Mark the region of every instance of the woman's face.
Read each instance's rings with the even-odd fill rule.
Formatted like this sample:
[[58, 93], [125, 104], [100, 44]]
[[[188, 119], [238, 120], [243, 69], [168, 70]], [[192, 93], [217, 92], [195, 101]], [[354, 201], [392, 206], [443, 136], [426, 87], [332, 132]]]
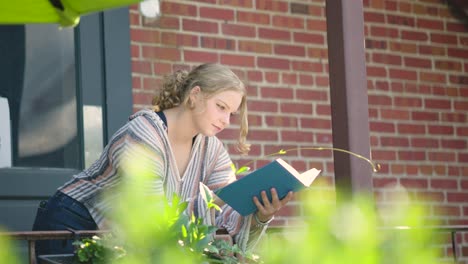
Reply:
[[230, 124], [230, 119], [232, 114], [238, 112], [242, 99], [242, 93], [230, 90], [232, 91], [224, 91], [204, 99], [200, 92], [195, 100], [195, 109], [193, 109], [194, 124], [197, 131], [206, 136], [213, 136], [220, 132]]

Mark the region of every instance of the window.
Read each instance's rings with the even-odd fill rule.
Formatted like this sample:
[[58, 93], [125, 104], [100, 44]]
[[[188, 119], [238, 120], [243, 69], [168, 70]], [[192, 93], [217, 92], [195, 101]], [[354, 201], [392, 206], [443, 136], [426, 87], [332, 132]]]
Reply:
[[0, 96], [7, 98], [10, 112], [11, 140], [11, 158], [12, 166], [25, 167], [80, 168], [80, 144], [78, 136], [77, 92], [76, 92], [74, 32], [73, 28], [60, 29], [55, 25], [40, 24], [34, 25], [0, 26]]

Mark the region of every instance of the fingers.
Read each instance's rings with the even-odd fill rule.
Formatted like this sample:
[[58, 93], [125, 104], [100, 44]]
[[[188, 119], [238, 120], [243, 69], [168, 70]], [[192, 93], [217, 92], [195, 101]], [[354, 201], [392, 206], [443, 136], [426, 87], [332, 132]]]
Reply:
[[271, 202], [267, 195], [266, 191], [262, 191], [260, 195], [262, 202], [260, 202], [259, 198], [255, 197], [253, 199], [255, 204], [260, 212], [261, 213], [265, 215], [270, 215], [274, 214], [278, 211], [291, 200], [292, 200], [293, 196], [293, 192], [289, 192], [286, 197], [284, 197], [281, 201], [275, 188], [271, 188]]

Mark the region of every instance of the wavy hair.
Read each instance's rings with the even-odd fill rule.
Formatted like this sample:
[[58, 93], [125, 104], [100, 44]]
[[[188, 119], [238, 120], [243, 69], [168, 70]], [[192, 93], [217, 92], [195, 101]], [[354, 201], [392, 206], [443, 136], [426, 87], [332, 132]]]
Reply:
[[197, 66], [189, 72], [185, 70], [179, 70], [169, 75], [165, 76], [161, 89], [157, 95], [153, 98], [152, 104], [155, 111], [161, 111], [175, 107], [180, 105], [184, 105], [189, 108], [191, 104], [189, 95], [192, 87], [199, 86], [203, 95], [208, 98], [218, 93], [226, 91], [236, 91], [242, 93], [242, 99], [239, 109], [240, 131], [239, 137], [237, 145], [237, 150], [243, 154], [247, 154], [250, 149], [250, 145], [246, 143], [246, 139], [248, 132], [247, 107], [247, 103], [246, 99], [247, 95], [245, 86], [236, 74], [227, 67], [220, 64], [210, 63]]

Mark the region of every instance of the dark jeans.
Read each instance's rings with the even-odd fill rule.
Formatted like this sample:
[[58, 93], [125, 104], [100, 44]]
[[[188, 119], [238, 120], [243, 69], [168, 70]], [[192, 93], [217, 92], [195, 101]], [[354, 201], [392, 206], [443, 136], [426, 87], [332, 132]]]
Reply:
[[[55, 230], [97, 230], [97, 226], [87, 209], [83, 204], [60, 192], [56, 192], [48, 201], [41, 201], [39, 208], [38, 207], [36, 218], [32, 229], [36, 231]], [[74, 252], [73, 239], [69, 240], [40, 240], [36, 241], [36, 256], [48, 254], [70, 254]]]

